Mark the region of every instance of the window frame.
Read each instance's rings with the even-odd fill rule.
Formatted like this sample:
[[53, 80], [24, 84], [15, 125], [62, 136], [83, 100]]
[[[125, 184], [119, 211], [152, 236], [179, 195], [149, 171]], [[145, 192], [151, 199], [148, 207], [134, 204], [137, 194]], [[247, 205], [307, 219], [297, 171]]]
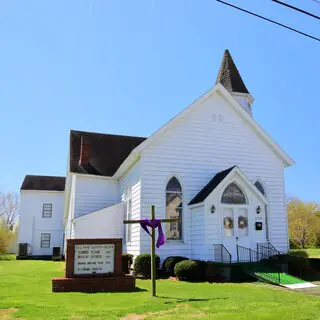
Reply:
[[[52, 213], [53, 207], [52, 203], [43, 203], [42, 210], [42, 218], [52, 218]], [[49, 209], [45, 209], [45, 206], [50, 206], [50, 211]], [[50, 215], [45, 215], [45, 212], [50, 212]]]
[[[125, 189], [124, 197], [125, 211], [125, 219], [128, 220], [132, 220], [132, 186], [127, 186]], [[132, 224], [127, 224], [125, 225], [124, 236], [124, 240], [126, 244], [130, 244], [132, 240]]]
[[[264, 183], [262, 183], [260, 179], [257, 179], [254, 183], [255, 188], [265, 197], [267, 197], [266, 193], [266, 189]], [[255, 184], [259, 184], [262, 190], [261, 192], [260, 188]]]
[[[248, 198], [245, 192], [241, 186], [237, 183], [234, 181], [233, 181], [229, 183], [223, 188], [220, 199], [220, 204], [223, 205], [248, 205], [249, 203]], [[240, 202], [226, 202], [223, 198], [226, 191], [231, 185], [235, 185], [241, 192], [243, 195], [245, 201], [244, 203]]]
[[[181, 222], [170, 222], [168, 223], [168, 227], [165, 228], [165, 234], [166, 242], [171, 243], [183, 243], [184, 241], [184, 235], [183, 220], [184, 206], [183, 189], [182, 185], [180, 181], [176, 175], [171, 175], [167, 180], [165, 187], [165, 218], [167, 219], [171, 219], [173, 218], [172, 214], [167, 214], [167, 195], [170, 194], [175, 193], [180, 194], [181, 200], [181, 205], [179, 208], [181, 211]], [[173, 225], [175, 225], [178, 224], [177, 226], [179, 231], [180, 237], [179, 239], [168, 239], [167, 234], [168, 230], [167, 229], [169, 226], [169, 230], [172, 229]], [[172, 179], [176, 179], [178, 182], [180, 186], [180, 191], [176, 191], [168, 190], [168, 186], [171, 180]]]
[[[51, 233], [41, 233], [40, 236], [40, 247], [43, 248], [50, 248], [51, 244]], [[43, 236], [48, 236], [48, 239], [43, 239]], [[48, 242], [48, 245], [47, 246], [43, 244], [45, 243], [43, 242]]]

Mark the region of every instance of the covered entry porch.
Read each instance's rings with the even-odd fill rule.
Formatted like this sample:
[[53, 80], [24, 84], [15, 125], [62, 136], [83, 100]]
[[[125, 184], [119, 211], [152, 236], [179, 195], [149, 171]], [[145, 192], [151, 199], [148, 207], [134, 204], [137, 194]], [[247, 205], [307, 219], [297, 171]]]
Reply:
[[[265, 188], [260, 181], [259, 185], [251, 181], [247, 177], [238, 166], [234, 166], [215, 175], [213, 179], [197, 194], [189, 204], [191, 210], [192, 220], [192, 257], [214, 261], [229, 260], [232, 262], [238, 262], [238, 250], [240, 247], [256, 250], [258, 243], [268, 243], [268, 218], [267, 209], [268, 203]], [[202, 248], [196, 247], [194, 244], [202, 228], [204, 242]], [[197, 219], [198, 216], [203, 216], [203, 219]]]

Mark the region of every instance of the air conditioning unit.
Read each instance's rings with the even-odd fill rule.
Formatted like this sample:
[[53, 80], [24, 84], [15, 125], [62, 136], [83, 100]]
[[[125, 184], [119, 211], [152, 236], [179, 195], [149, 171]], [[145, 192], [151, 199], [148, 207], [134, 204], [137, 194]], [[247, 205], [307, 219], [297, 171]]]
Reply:
[[22, 257], [26, 257], [28, 253], [28, 244], [26, 243], [19, 243], [19, 250], [18, 255]]
[[53, 247], [52, 258], [53, 261], [61, 261], [62, 259], [62, 247], [58, 246], [57, 247]]

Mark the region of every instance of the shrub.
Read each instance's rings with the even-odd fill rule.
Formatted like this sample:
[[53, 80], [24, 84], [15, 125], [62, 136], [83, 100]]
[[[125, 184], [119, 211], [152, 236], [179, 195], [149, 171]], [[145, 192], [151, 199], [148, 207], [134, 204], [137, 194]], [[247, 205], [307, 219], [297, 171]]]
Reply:
[[5, 220], [4, 219], [0, 219], [0, 253], [7, 253], [9, 247], [12, 243], [14, 240], [16, 236], [16, 231], [11, 231], [10, 229], [5, 222]]
[[[151, 278], [151, 255], [149, 254], [141, 254], [136, 257], [134, 265], [134, 275], [136, 276], [140, 276], [148, 279]], [[156, 267], [158, 270], [160, 263], [160, 258], [157, 254], [156, 256]]]
[[199, 276], [197, 280], [204, 281], [206, 280], [206, 275], [207, 263], [206, 261], [198, 260], [192, 260], [194, 261], [198, 264], [199, 270]]
[[179, 280], [192, 281], [197, 281], [200, 277], [200, 269], [199, 264], [195, 261], [189, 260], [185, 260], [180, 262], [175, 265], [174, 272], [176, 276]]
[[174, 276], [174, 268], [176, 264], [182, 261], [187, 260], [188, 260], [188, 258], [180, 256], [170, 256], [165, 259], [162, 266], [163, 273], [170, 276]]
[[133, 255], [131, 254], [123, 254], [122, 257], [122, 271], [126, 273], [127, 274], [129, 274], [130, 268], [133, 262]]

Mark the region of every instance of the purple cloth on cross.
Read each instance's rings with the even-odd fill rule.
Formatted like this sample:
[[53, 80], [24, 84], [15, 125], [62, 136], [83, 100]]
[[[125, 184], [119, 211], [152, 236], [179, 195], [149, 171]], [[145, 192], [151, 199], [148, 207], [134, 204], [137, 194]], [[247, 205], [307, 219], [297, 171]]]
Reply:
[[158, 237], [156, 245], [157, 248], [164, 244], [164, 236], [161, 224], [161, 221], [157, 219], [152, 220], [146, 219], [142, 219], [140, 222], [141, 227], [151, 236], [151, 234], [148, 228], [146, 227], [152, 227], [150, 228], [154, 229], [158, 228]]

